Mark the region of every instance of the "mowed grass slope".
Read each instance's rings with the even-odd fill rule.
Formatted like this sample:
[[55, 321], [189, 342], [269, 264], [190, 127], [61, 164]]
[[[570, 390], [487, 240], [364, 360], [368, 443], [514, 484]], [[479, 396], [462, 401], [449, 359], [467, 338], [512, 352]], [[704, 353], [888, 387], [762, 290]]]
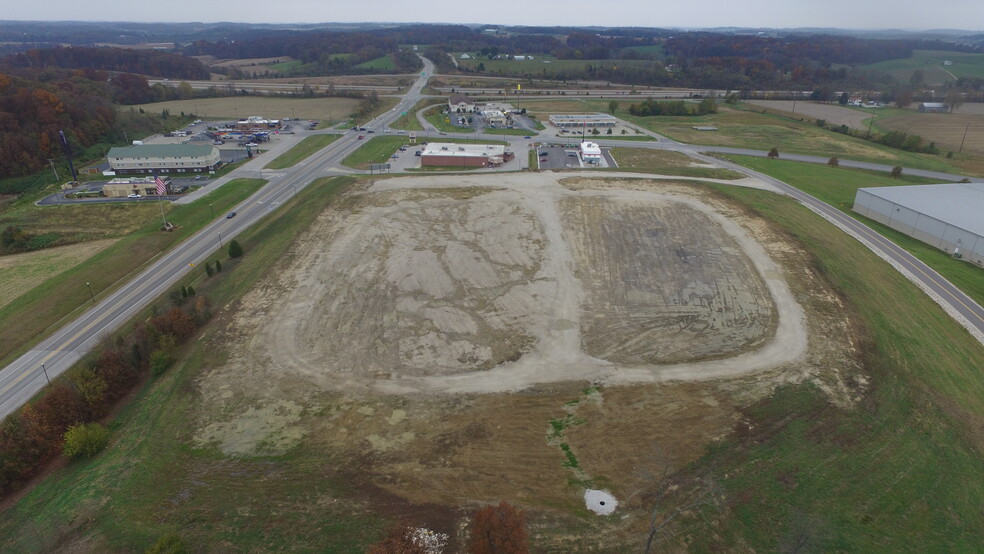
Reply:
[[788, 385], [746, 411], [734, 434], [714, 447], [689, 473], [718, 481], [726, 492], [709, 528], [690, 521], [691, 549], [870, 552], [878, 551], [975, 552], [984, 540], [984, 518], [980, 509], [984, 487], [984, 384], [980, 365], [984, 348], [904, 277], [848, 236], [789, 199], [753, 189], [714, 187], [779, 224], [814, 253], [815, 266], [803, 269], [826, 276], [841, 294], [847, 310], [856, 314], [858, 343], [864, 365], [867, 394], [854, 407], [834, 407], [813, 384]]

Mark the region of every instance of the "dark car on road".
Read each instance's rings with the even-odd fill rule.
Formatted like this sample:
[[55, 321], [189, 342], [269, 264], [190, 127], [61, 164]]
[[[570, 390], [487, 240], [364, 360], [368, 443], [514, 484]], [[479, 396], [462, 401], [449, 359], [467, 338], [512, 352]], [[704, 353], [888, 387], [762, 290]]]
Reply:
[[230, 219], [236, 216], [237, 214], [237, 212], [233, 211], [234, 212], [230, 212], [226, 217], [228, 219]]

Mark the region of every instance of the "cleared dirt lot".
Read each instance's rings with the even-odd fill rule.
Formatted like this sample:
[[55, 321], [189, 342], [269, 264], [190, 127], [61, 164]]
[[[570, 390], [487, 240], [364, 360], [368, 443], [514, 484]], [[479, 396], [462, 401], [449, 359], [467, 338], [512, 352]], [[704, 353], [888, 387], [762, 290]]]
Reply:
[[[446, 532], [454, 533], [460, 506], [503, 499], [530, 508], [534, 534], [549, 535], [559, 549], [631, 543], [648, 520], [646, 499], [661, 471], [676, 469], [700, 456], [710, 441], [728, 434], [740, 417], [739, 409], [779, 384], [813, 376], [838, 402], [854, 402], [858, 389], [850, 327], [838, 304], [795, 247], [760, 221], [697, 187], [676, 181], [586, 178], [534, 173], [518, 174], [410, 177], [381, 180], [348, 194], [336, 209], [325, 213], [286, 255], [283, 270], [248, 295], [220, 340], [228, 354], [199, 378], [196, 442], [238, 457], [280, 453], [299, 445], [324, 453], [372, 506], [406, 516], [424, 506], [447, 514]], [[584, 487], [604, 487], [621, 499], [624, 518], [583, 520]]]
[[746, 100], [748, 104], [755, 105], [771, 109], [805, 115], [812, 118], [825, 120], [830, 125], [846, 125], [851, 128], [863, 130], [866, 126], [872, 114], [841, 106], [839, 104], [819, 103], [808, 101], [800, 101], [794, 102], [790, 100]]

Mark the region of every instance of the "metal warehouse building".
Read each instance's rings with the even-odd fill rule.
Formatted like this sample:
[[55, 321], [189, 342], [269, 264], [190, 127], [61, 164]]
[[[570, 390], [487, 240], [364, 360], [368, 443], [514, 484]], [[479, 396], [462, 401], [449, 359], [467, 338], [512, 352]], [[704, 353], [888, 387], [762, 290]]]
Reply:
[[984, 188], [984, 183], [957, 183], [949, 184], [867, 188], [858, 189], [853, 209], [859, 213], [938, 248], [979, 265], [984, 265]]

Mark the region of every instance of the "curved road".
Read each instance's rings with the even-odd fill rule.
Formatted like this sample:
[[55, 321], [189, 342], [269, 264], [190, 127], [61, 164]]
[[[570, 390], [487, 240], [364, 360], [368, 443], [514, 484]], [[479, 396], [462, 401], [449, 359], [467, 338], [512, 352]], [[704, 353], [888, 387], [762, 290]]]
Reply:
[[[268, 184], [235, 208], [237, 217], [218, 219], [155, 261], [135, 278], [99, 301], [96, 305], [40, 343], [0, 372], [0, 418], [14, 412], [46, 384], [46, 378], [57, 376], [98, 345], [99, 341], [157, 298], [189, 271], [232, 238], [274, 209], [316, 178], [338, 173], [341, 160], [363, 144], [348, 134], [289, 170], [262, 173], [270, 178]], [[761, 151], [700, 147], [674, 142], [652, 132], [652, 142], [633, 142], [631, 146], [676, 150], [693, 157], [728, 167], [766, 181], [856, 237], [881, 256], [891, 261], [939, 302], [947, 311], [984, 342], [984, 309], [926, 265], [866, 226], [835, 208], [778, 180], [729, 162], [705, 156], [706, 151], [764, 156]], [[402, 111], [410, 111], [423, 96], [421, 92], [435, 66], [423, 57], [424, 71], [397, 106], [367, 124], [367, 129], [381, 130], [397, 119]], [[906, 173], [953, 181], [960, 180], [961, 176], [907, 169]], [[528, 146], [529, 140], [499, 135], [481, 135], [490, 140], [510, 140], [514, 148]], [[844, 160], [841, 165], [888, 171], [889, 167]], [[785, 155], [782, 158], [815, 163], [826, 163], [826, 158]], [[599, 143], [610, 146], [626, 145], [616, 140], [592, 139]]]

